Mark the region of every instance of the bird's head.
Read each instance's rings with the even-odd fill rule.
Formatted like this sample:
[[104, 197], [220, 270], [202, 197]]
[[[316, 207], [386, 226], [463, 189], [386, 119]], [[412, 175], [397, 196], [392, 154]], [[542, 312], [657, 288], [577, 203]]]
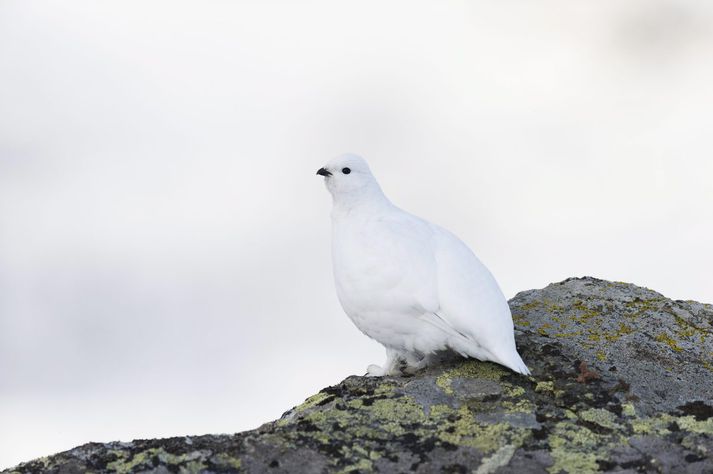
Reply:
[[369, 167], [366, 161], [358, 155], [350, 154], [344, 154], [331, 159], [326, 165], [317, 171], [317, 175], [324, 176], [325, 185], [332, 195], [335, 200], [356, 198], [373, 192], [381, 194], [379, 186], [371, 172]]

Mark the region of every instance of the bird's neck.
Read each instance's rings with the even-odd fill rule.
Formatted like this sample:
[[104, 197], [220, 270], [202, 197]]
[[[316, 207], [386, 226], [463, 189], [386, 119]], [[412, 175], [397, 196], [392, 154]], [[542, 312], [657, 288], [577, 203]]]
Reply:
[[349, 215], [360, 214], [367, 214], [378, 213], [393, 208], [393, 204], [385, 195], [378, 184], [374, 183], [374, 185], [349, 192], [333, 193], [333, 202], [332, 217], [336, 219]]

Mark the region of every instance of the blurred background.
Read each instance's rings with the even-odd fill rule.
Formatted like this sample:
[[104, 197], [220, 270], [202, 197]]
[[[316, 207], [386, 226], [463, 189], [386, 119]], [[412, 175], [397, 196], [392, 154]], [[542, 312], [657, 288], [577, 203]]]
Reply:
[[695, 0], [294, 2], [280, 1], [228, 2], [125, 2], [1, 0], [0, 5], [0, 468], [89, 442], [241, 431], [275, 418], [316, 391], [383, 360], [383, 349], [355, 329], [338, 305], [331, 277], [329, 196], [315, 171], [333, 156], [348, 151], [366, 156], [386, 193], [400, 206], [452, 230], [470, 245], [497, 277], [507, 297], [572, 276], [589, 275], [647, 286], [673, 298], [713, 302], [713, 3]]

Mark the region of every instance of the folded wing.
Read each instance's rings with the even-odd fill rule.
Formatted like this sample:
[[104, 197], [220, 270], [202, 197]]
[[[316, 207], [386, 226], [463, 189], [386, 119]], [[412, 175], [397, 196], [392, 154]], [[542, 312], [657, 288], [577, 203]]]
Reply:
[[437, 267], [438, 298], [440, 307], [438, 315], [463, 338], [452, 338], [452, 349], [480, 359], [491, 360], [506, 366], [519, 373], [530, 374], [516, 350], [511, 313], [505, 297], [491, 273], [462, 241], [448, 231], [437, 226], [433, 226], [435, 235], [435, 256]]

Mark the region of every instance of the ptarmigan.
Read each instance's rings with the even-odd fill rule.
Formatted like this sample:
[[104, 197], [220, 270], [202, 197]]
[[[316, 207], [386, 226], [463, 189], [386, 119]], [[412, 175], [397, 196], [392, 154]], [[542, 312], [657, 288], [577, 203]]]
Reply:
[[332, 221], [332, 252], [334, 276], [338, 298], [345, 312], [362, 332], [385, 346], [388, 357], [384, 366], [369, 365], [367, 374], [375, 376], [396, 374], [402, 361], [409, 367], [417, 369], [427, 365], [431, 354], [449, 349], [464, 356], [498, 363], [522, 374], [530, 373], [516, 349], [511, 313], [503, 293], [489, 271], [463, 242], [450, 232], [398, 208], [385, 196], [365, 160], [359, 156], [347, 154], [333, 159], [316, 173], [325, 177], [326, 186], [333, 198]]

